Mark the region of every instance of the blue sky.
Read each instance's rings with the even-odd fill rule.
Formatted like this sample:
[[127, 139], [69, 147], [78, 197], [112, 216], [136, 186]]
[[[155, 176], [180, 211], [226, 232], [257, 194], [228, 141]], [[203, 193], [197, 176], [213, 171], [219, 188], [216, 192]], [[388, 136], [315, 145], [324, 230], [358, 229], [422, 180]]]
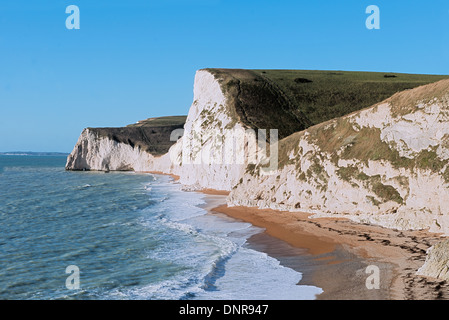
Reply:
[[[423, 1], [382, 1], [344, 0], [340, 1], [190, 0], [69, 0], [17, 0], [0, 2], [0, 151], [53, 151], [70, 152], [84, 127], [122, 126], [153, 116], [176, 115], [187, 114], [193, 97], [193, 82], [195, 71], [207, 67], [265, 69], [306, 69], [372, 71], [441, 74], [449, 74], [449, 2], [441, 0]], [[366, 9], [370, 4], [380, 7], [381, 30], [369, 30], [365, 27]], [[68, 30], [65, 25], [67, 6], [74, 4], [80, 8], [80, 30]]]

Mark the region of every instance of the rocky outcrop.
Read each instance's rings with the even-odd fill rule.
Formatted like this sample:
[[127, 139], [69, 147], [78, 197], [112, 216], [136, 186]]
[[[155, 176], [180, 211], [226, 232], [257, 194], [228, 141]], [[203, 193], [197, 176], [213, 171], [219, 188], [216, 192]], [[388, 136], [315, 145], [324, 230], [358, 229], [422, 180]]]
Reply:
[[416, 274], [436, 278], [445, 280], [449, 280], [449, 239], [440, 242], [431, 247], [427, 251], [427, 255], [426, 260], [423, 266], [419, 269]]

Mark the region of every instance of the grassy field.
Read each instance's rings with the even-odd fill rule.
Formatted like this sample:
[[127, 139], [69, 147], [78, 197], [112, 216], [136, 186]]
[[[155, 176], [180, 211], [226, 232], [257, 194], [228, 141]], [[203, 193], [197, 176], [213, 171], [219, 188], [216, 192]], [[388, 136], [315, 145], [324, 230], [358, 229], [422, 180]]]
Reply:
[[276, 84], [292, 100], [293, 104], [305, 114], [313, 125], [368, 107], [388, 98], [397, 92], [449, 78], [449, 75], [427, 75], [411, 74], [364, 72], [324, 71], [278, 70], [252, 70], [257, 74]]
[[398, 92], [435, 82], [444, 79], [449, 79], [449, 75], [429, 75], [371, 72], [323, 71], [293, 70], [253, 70], [231, 69], [206, 69], [216, 75], [226, 92], [240, 120], [252, 128], [278, 128], [280, 139], [314, 125], [327, 121], [373, 105], [386, 99]]
[[149, 118], [145, 120], [138, 121], [137, 123], [128, 125], [127, 127], [147, 127], [145, 126], [152, 127], [170, 126], [175, 125], [182, 125], [185, 123], [187, 116], [163, 116], [165, 117]]

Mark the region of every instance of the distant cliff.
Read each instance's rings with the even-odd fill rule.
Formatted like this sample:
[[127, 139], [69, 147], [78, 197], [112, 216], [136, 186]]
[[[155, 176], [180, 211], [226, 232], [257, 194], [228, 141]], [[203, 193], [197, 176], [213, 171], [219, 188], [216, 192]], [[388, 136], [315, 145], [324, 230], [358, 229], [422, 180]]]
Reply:
[[72, 152], [68, 157], [66, 167], [67, 170], [129, 171], [145, 171], [150, 170], [157, 158], [167, 153], [169, 149], [177, 140], [170, 141], [171, 133], [175, 130], [183, 128], [186, 116], [179, 116], [177, 117], [165, 117], [148, 119], [126, 127], [118, 128], [87, 128], [83, 130]]

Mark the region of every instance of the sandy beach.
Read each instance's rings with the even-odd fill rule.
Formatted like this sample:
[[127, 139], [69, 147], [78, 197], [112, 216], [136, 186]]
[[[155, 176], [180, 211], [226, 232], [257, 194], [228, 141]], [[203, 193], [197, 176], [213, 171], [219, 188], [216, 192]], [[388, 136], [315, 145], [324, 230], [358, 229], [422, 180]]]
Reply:
[[[427, 249], [442, 238], [438, 235], [424, 231], [401, 231], [365, 224], [359, 224], [343, 218], [312, 218], [306, 213], [290, 212], [244, 207], [228, 207], [225, 203], [226, 192], [209, 190], [204, 191], [211, 202], [205, 206], [212, 214], [223, 214], [265, 229], [265, 232], [252, 236], [247, 244], [257, 250], [262, 251], [279, 260], [284, 265], [299, 271], [304, 275], [298, 284], [319, 286], [324, 291], [316, 299], [329, 300], [420, 300], [449, 299], [449, 285], [444, 281], [414, 275], [425, 261]], [[380, 289], [368, 289], [366, 285], [367, 278], [372, 274], [366, 268], [372, 265], [379, 267]]]
[[[234, 218], [243, 220], [266, 229], [265, 234], [283, 240], [291, 246], [306, 250], [308, 257], [306, 268], [300, 265], [289, 266], [299, 269], [304, 275], [300, 283], [314, 285], [322, 288], [324, 292], [316, 299], [385, 300], [407, 300], [448, 299], [449, 295], [448, 284], [444, 281], [416, 276], [415, 273], [425, 260], [427, 249], [441, 238], [437, 235], [422, 231], [400, 231], [369, 225], [355, 223], [345, 219], [322, 218], [312, 219], [305, 213], [297, 213], [242, 207], [229, 207], [222, 205], [212, 211], [226, 214]], [[366, 272], [368, 265], [376, 265], [380, 271], [380, 289], [367, 289], [366, 280], [372, 274]], [[257, 244], [257, 236], [253, 241]]]

